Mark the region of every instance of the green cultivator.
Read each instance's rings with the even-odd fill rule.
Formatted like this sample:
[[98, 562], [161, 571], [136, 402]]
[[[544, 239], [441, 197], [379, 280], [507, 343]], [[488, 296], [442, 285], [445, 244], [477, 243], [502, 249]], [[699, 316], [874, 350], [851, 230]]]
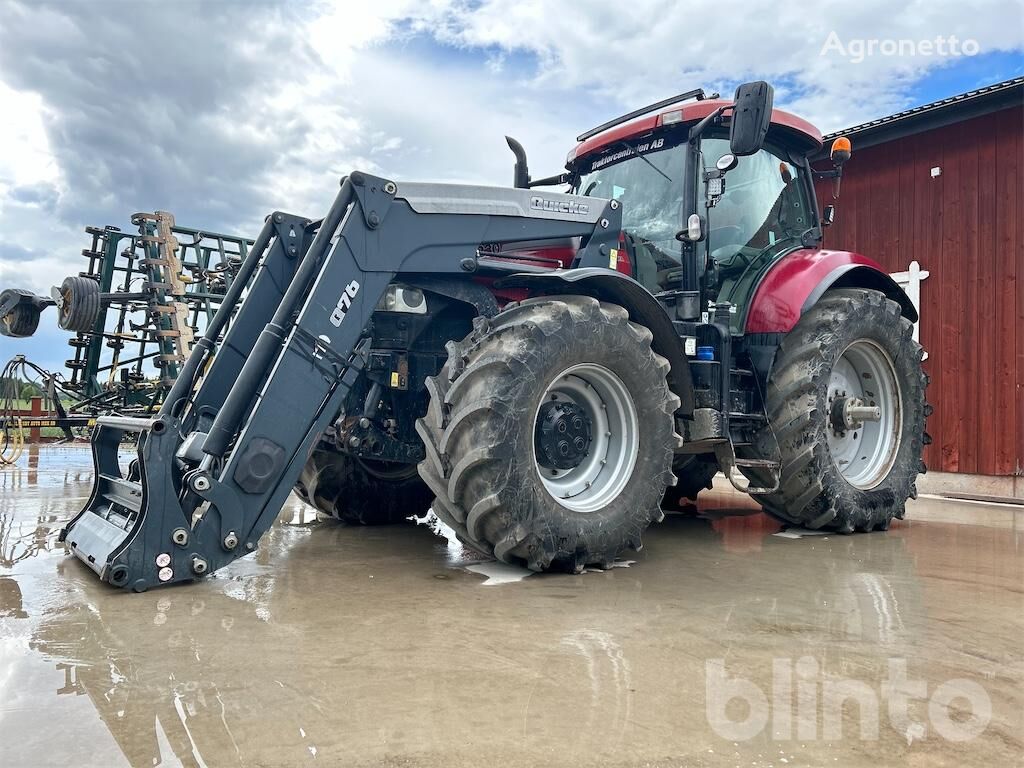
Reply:
[[116, 227], [86, 227], [91, 242], [82, 252], [87, 267], [77, 275], [67, 277], [45, 298], [17, 288], [0, 292], [0, 332], [11, 337], [31, 337], [38, 328], [42, 311], [55, 305], [59, 327], [75, 334], [67, 340], [74, 353], [66, 362], [67, 375], [55, 377], [69, 398], [68, 415], [156, 411], [190, 352], [194, 340], [215, 313], [251, 246], [251, 240], [178, 226], [170, 213], [159, 212], [133, 214], [131, 220], [137, 231], [127, 233]]

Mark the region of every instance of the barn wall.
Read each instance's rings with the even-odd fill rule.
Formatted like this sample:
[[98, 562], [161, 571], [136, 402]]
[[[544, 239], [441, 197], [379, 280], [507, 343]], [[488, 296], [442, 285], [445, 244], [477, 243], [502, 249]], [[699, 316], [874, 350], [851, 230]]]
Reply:
[[[853, 137], [853, 156], [845, 168], [835, 225], [826, 230], [825, 247], [857, 251], [877, 260], [890, 272], [903, 272], [914, 259], [931, 275], [921, 285], [921, 341], [929, 355], [925, 367], [931, 379], [929, 398], [935, 408], [927, 427], [934, 440], [924, 456], [930, 470], [993, 475], [1024, 474], [1024, 177], [1024, 107], [1015, 107], [859, 150]], [[817, 184], [821, 205], [831, 202], [831, 181]], [[941, 176], [931, 177], [931, 168], [941, 167]]]

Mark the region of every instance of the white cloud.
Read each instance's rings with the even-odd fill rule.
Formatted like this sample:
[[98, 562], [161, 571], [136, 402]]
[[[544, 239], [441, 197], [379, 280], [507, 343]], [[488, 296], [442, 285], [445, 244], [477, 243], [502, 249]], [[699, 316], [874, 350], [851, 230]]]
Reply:
[[60, 180], [59, 168], [51, 150], [46, 131], [46, 108], [39, 94], [15, 91], [0, 81], [0, 112], [4, 116], [0, 123], [0, 147], [5, 148], [0, 154], [0, 207], [7, 193], [15, 187], [43, 184], [56, 186]]
[[934, 55], [907, 57], [873, 55], [854, 65], [849, 57], [819, 54], [832, 31], [844, 41], [878, 39], [932, 40], [939, 36], [976, 40], [979, 54], [1024, 47], [1024, 9], [1018, 0], [984, 0], [972, 3], [968, 12], [962, 4], [917, 0], [895, 6], [887, 0], [814, 6], [791, 1], [757, 5], [737, 0], [692, 0], [684, 4], [666, 0], [596, 0], [570, 7], [546, 0], [530, 3], [513, 0], [485, 0], [449, 9], [441, 36], [457, 44], [534, 53], [541, 62], [538, 85], [557, 88], [597, 88], [622, 104], [641, 104], [696, 85], [714, 86], [747, 78], [778, 79], [792, 83], [791, 93], [780, 92], [781, 99], [831, 130], [905, 106], [908, 86], [934, 68], [949, 64], [953, 56]]
[[[857, 64], [839, 55], [819, 55], [831, 31], [843, 39], [930, 39], [940, 35], [977, 40], [980, 54], [1024, 48], [1020, 0], [979, 0], [970, 6], [914, 0], [902, 6], [880, 0], [812, 7], [789, 0], [766, 5], [727, 0], [631, 0], [590, 0], [570, 6], [553, 0], [377, 0], [373, 3], [315, 2], [309, 7], [213, 3], [178, 12], [163, 3], [137, 7], [127, 22], [120, 3], [94, 3], [86, 14], [76, 4], [33, 6], [0, 2], [0, 38], [17, 24], [24, 53], [0, 59], [0, 240], [37, 254], [30, 263], [0, 259], [0, 288], [18, 284], [43, 292], [58, 276], [79, 271], [84, 225], [127, 224], [133, 210], [160, 208], [175, 211], [182, 224], [253, 234], [266, 213], [277, 208], [315, 217], [322, 215], [341, 175], [355, 168], [403, 179], [508, 184], [513, 163], [502, 137], [511, 133], [527, 146], [534, 175], [558, 173], [577, 133], [615, 114], [698, 85], [727, 92], [742, 79], [763, 78], [777, 83], [776, 100], [829, 131], [905, 108], [915, 85], [951, 58], [870, 56]], [[104, 46], [85, 42], [113, 25], [134, 39], [132, 45]], [[156, 46], [145, 47], [150, 28], [168, 31]]]

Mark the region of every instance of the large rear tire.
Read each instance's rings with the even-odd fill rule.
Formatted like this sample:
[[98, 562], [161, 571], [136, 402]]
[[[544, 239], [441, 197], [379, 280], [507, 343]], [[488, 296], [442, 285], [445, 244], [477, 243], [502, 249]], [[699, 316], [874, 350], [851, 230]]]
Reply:
[[[781, 344], [774, 363], [767, 391], [768, 426], [756, 440], [757, 454], [771, 457], [777, 439], [782, 459], [780, 487], [776, 493], [755, 496], [767, 513], [787, 524], [846, 533], [888, 528], [892, 518], [904, 518], [906, 499], [916, 496], [915, 477], [925, 471], [921, 450], [930, 440], [925, 431], [926, 416], [932, 411], [925, 398], [927, 379], [921, 365], [923, 352], [898, 304], [875, 290], [843, 289], [829, 292], [803, 316]], [[879, 411], [860, 420], [848, 416], [875, 407]], [[752, 472], [748, 473], [761, 484], [767, 479]]]
[[416, 423], [426, 449], [426, 459], [419, 466], [420, 475], [435, 493], [434, 512], [468, 545], [505, 562], [524, 565], [533, 570], [582, 570], [588, 563], [608, 567], [624, 547], [641, 548], [641, 534], [652, 521], [663, 519], [660, 503], [666, 487], [675, 482], [671, 469], [674, 449], [679, 442], [673, 419], [680, 400], [667, 386], [668, 362], [652, 351], [650, 330], [629, 321], [625, 308], [580, 296], [551, 296], [510, 304], [492, 320], [478, 318], [469, 337], [448, 345], [449, 357], [438, 376], [426, 380], [432, 398], [426, 415]]
[[347, 523], [361, 525], [383, 525], [401, 522], [412, 516], [426, 515], [433, 495], [419, 477], [415, 465], [401, 465], [362, 460], [336, 451], [318, 448], [313, 451], [294, 488], [298, 496], [325, 515]]

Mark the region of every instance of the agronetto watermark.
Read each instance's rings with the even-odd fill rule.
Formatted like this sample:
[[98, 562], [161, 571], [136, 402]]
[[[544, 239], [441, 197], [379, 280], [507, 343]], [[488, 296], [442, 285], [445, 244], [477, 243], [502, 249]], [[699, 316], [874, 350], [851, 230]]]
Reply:
[[724, 659], [706, 660], [706, 717], [714, 732], [723, 739], [736, 742], [766, 736], [777, 741], [796, 739], [802, 741], [852, 739], [871, 741], [879, 740], [883, 720], [910, 742], [935, 737], [952, 742], [970, 741], [984, 732], [992, 718], [991, 700], [985, 689], [972, 679], [951, 679], [929, 690], [926, 681], [908, 678], [906, 659], [888, 659], [886, 678], [871, 683], [861, 680], [823, 677], [816, 658], [805, 656], [798, 659], [778, 658], [772, 661], [770, 691], [752, 681], [727, 674]]
[[980, 51], [980, 44], [974, 39], [970, 38], [962, 40], [955, 35], [921, 39], [891, 39], [857, 38], [844, 41], [834, 29], [829, 34], [819, 53], [820, 56], [839, 56], [847, 59], [854, 64], [859, 64], [872, 57], [916, 57], [927, 58], [931, 57], [946, 58], [977, 55]]

